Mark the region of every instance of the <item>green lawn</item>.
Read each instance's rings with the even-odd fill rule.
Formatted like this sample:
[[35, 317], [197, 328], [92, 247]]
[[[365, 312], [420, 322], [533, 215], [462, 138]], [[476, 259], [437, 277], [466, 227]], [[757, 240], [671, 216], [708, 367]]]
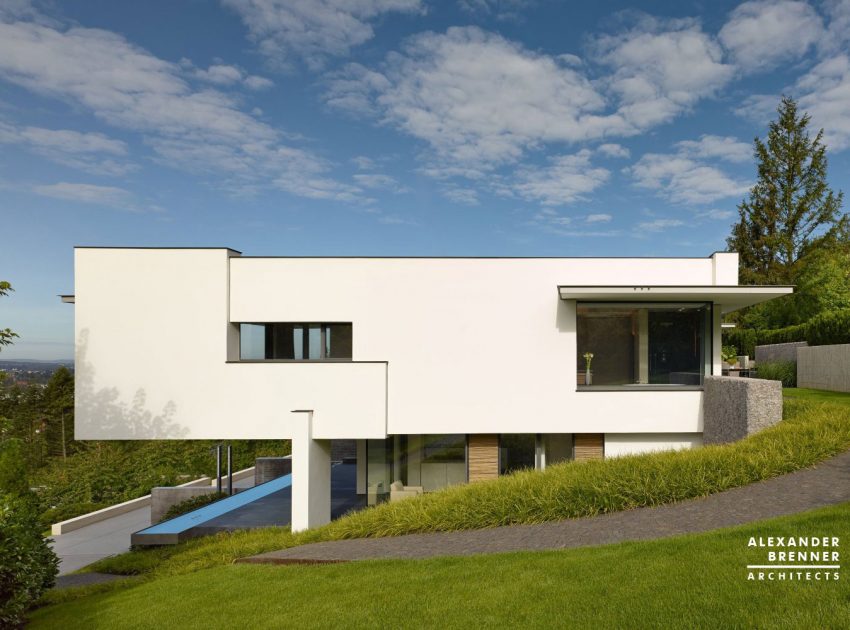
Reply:
[[749, 536], [829, 535], [850, 541], [850, 503], [839, 506], [726, 530], [643, 543], [628, 543], [567, 551], [511, 554], [414, 561], [379, 561], [317, 566], [267, 566], [231, 565], [157, 579], [39, 609], [32, 616], [33, 628], [221, 628], [338, 627], [346, 628], [563, 626], [569, 627], [640, 628], [747, 627], [802, 628], [850, 627], [850, 585], [847, 580], [799, 582], [748, 582], [746, 564], [765, 563], [764, 551], [747, 549]]
[[783, 394], [786, 399], [805, 400], [819, 402], [840, 403], [838, 404], [850, 405], [850, 393], [836, 392], [821, 390], [802, 388], [783, 389]]
[[718, 492], [808, 467], [850, 448], [850, 396], [799, 390], [788, 390], [783, 423], [737, 443], [676, 452], [667, 452], [589, 462], [558, 464], [540, 472], [520, 472], [489, 482], [454, 487], [404, 502], [389, 503], [344, 517], [326, 526], [295, 535], [282, 528], [227, 534], [192, 541], [175, 547], [134, 551], [96, 563], [88, 569], [123, 574], [155, 573], [160, 576], [184, 573], [229, 563], [235, 558], [310, 542], [348, 538], [392, 536], [422, 532], [467, 530], [514, 524], [540, 523], [679, 501]]

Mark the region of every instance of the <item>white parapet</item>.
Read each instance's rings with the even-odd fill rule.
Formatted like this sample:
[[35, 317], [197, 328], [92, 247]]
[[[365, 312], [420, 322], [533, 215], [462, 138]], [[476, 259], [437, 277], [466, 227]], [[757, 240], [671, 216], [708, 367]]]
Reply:
[[291, 528], [293, 532], [303, 531], [329, 523], [331, 519], [331, 445], [330, 440], [313, 439], [313, 411], [293, 411], [294, 420], [292, 427], [292, 489]]

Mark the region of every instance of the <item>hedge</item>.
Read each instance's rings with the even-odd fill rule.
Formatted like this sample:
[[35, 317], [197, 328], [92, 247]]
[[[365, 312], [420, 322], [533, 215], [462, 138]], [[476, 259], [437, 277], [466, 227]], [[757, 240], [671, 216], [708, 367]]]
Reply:
[[740, 355], [754, 356], [756, 345], [764, 345], [805, 341], [812, 346], [850, 343], [850, 309], [844, 309], [820, 313], [806, 323], [778, 329], [759, 330], [749, 329], [724, 329], [723, 333], [724, 339], [722, 344], [734, 346]]
[[808, 342], [812, 346], [850, 343], [850, 308], [823, 313], [814, 317], [808, 323]]
[[23, 626], [25, 613], [47, 589], [53, 586], [58, 569], [58, 559], [42, 535], [35, 502], [32, 497], [0, 492], [0, 628], [15, 628]]

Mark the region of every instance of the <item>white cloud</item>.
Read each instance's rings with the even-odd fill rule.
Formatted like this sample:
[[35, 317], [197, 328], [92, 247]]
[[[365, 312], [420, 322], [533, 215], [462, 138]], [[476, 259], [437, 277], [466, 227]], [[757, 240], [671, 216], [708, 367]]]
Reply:
[[590, 223], [607, 223], [611, 221], [613, 217], [609, 214], [601, 213], [595, 214], [590, 214], [585, 218], [585, 222]]
[[735, 68], [722, 62], [722, 50], [712, 37], [703, 32], [698, 22], [690, 19], [664, 20], [643, 16], [632, 29], [620, 34], [597, 36], [591, 46], [595, 60], [612, 68], [612, 74], [602, 80], [610, 92], [619, 98], [618, 113], [626, 124], [638, 131], [670, 120], [678, 114], [694, 105], [699, 99], [711, 96], [731, 80]]
[[715, 209], [711, 209], [706, 211], [696, 213], [696, 218], [706, 218], [712, 220], [726, 220], [732, 218], [735, 214], [735, 212], [731, 210]]
[[444, 197], [456, 203], [473, 206], [479, 205], [479, 201], [476, 189], [458, 187], [456, 186], [449, 186], [444, 188], [443, 188], [441, 192]]
[[850, 80], [850, 56], [846, 54], [838, 54], [819, 63], [798, 81], [795, 91], [800, 94], [798, 103], [801, 110], [808, 112], [812, 117], [812, 125], [815, 129], [824, 128], [824, 143], [833, 151], [841, 150], [850, 147]]
[[21, 127], [0, 122], [0, 143], [20, 144], [31, 151], [55, 162], [94, 174], [103, 175], [123, 175], [135, 169], [134, 165], [121, 158], [127, 155], [127, 147], [124, 142], [110, 138], [100, 133], [84, 133], [71, 130], [50, 129], [30, 126]]
[[686, 223], [678, 219], [653, 219], [655, 220], [637, 223], [636, 229], [640, 232], [660, 232], [669, 229], [682, 226]]
[[[252, 90], [260, 90], [272, 87], [275, 84], [267, 78], [255, 75], [249, 75], [239, 67], [233, 65], [221, 64], [213, 64], [206, 69], [198, 68], [193, 70], [192, 75], [197, 79], [221, 86], [229, 86], [237, 84], [241, 84]], [[191, 62], [184, 60], [183, 63], [191, 68]]]
[[824, 28], [822, 20], [813, 7], [806, 2], [791, 0], [755, 0], [741, 4], [732, 11], [728, 20], [717, 36], [738, 67], [745, 71], [764, 70], [775, 66], [783, 61], [797, 59], [824, 37]]
[[614, 158], [626, 158], [630, 157], [630, 153], [629, 149], [618, 144], [614, 143], [607, 143], [599, 146], [596, 150], [603, 155]]
[[216, 64], [209, 66], [206, 70], [198, 68], [195, 72], [195, 76], [200, 79], [213, 83], [221, 85], [230, 85], [242, 81], [243, 75], [241, 69], [232, 65]]
[[274, 82], [267, 78], [256, 75], [250, 75], [245, 78], [243, 82], [246, 87], [252, 90], [258, 91], [270, 88], [274, 86]]
[[504, 191], [518, 196], [530, 201], [536, 201], [545, 206], [565, 205], [580, 199], [586, 194], [591, 192], [606, 182], [610, 174], [608, 170], [600, 167], [593, 167], [590, 163], [591, 152], [586, 149], [572, 155], [563, 155], [551, 157], [549, 165], [543, 168], [531, 167], [523, 167], [517, 172], [513, 182]]
[[382, 173], [358, 173], [351, 178], [359, 185], [366, 189], [379, 189], [388, 190], [397, 193], [407, 192], [409, 190], [400, 184], [400, 182], [393, 177]]
[[[642, 15], [633, 28], [622, 33], [597, 37], [589, 45], [591, 60], [609, 73], [591, 82], [586, 69], [571, 56], [552, 56], [529, 50], [518, 43], [476, 27], [451, 27], [444, 33], [426, 32], [408, 39], [400, 52], [388, 54], [376, 69], [351, 63], [329, 77], [324, 97], [330, 107], [377, 118], [380, 123], [393, 126], [428, 144], [426, 172], [440, 178], [462, 176], [471, 170], [477, 178], [500, 165], [518, 161], [528, 151], [553, 143], [576, 143], [614, 136], [630, 136], [669, 120], [730, 82], [735, 68], [722, 62], [722, 48], [692, 20], [657, 20]], [[599, 151], [612, 157], [626, 157], [629, 151], [616, 143], [602, 144]]]
[[850, 0], [826, 0], [822, 5], [828, 18], [827, 32], [819, 43], [819, 48], [825, 56], [838, 53], [850, 39]]
[[350, 49], [371, 39], [374, 35], [372, 22], [386, 13], [414, 13], [423, 11], [421, 0], [222, 0], [223, 4], [233, 9], [239, 14], [248, 30], [251, 40], [256, 43], [260, 52], [276, 65], [286, 67], [291, 65], [294, 58], [302, 58], [311, 68], [320, 68], [328, 57], [348, 55]]
[[609, 131], [613, 122], [592, 113], [604, 108], [605, 100], [584, 76], [554, 58], [531, 51], [498, 35], [473, 27], [452, 27], [445, 34], [425, 33], [409, 39], [402, 52], [388, 55], [382, 73], [352, 63], [331, 79], [325, 100], [330, 106], [360, 113], [376, 113], [382, 121], [428, 143], [439, 159], [452, 164], [474, 164], [479, 168], [517, 160], [526, 149], [543, 142], [585, 140]]
[[[622, 233], [618, 230], [611, 230], [587, 229], [579, 226], [575, 226], [573, 217], [562, 214], [550, 207], [541, 210], [535, 214], [529, 224], [551, 234], [564, 237], [584, 237], [589, 238], [618, 236]], [[586, 218], [584, 223], [594, 223]], [[610, 216], [608, 215], [589, 215], [593, 216]], [[605, 222], [603, 219], [596, 222]]]
[[375, 161], [367, 156], [357, 156], [351, 159], [351, 161], [358, 169], [363, 170], [371, 170], [375, 168]]
[[753, 160], [753, 148], [750, 144], [742, 142], [733, 137], [704, 134], [697, 140], [679, 141], [675, 146], [679, 149], [679, 153], [688, 157], [714, 159], [718, 159], [738, 163], [749, 162]]
[[416, 226], [420, 224], [417, 221], [404, 217], [396, 215], [383, 215], [378, 218], [378, 222], [385, 225], [403, 225]]
[[329, 179], [330, 164], [312, 153], [282, 144], [282, 134], [253, 115], [242, 111], [239, 100], [216, 89], [195, 89], [184, 80], [185, 68], [156, 57], [114, 33], [98, 29], [75, 27], [65, 29], [32, 22], [0, 23], [0, 77], [36, 92], [61, 99], [83, 107], [108, 124], [142, 133], [161, 161], [186, 170], [216, 174], [216, 181], [226, 189], [246, 191], [273, 186], [295, 194], [313, 198], [329, 198], [344, 201], [362, 200], [359, 187]]
[[460, 0], [458, 4], [462, 10], [473, 15], [492, 17], [498, 20], [508, 21], [522, 20], [523, 12], [535, 4], [535, 0]]
[[56, 184], [35, 186], [31, 189], [37, 194], [44, 196], [63, 200], [83, 203], [109, 206], [122, 209], [128, 209], [133, 199], [132, 193], [122, 188], [79, 183], [61, 182]]
[[674, 203], [695, 204], [709, 203], [721, 198], [742, 196], [749, 190], [749, 183], [733, 179], [718, 168], [679, 154], [654, 154], [650, 153], [643, 156], [626, 171], [632, 175], [638, 186], [655, 190]]

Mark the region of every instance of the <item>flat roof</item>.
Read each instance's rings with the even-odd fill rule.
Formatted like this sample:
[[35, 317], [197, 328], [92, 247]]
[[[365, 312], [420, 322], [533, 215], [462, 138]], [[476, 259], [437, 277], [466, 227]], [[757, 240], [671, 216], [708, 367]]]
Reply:
[[597, 301], [645, 301], [649, 302], [678, 301], [709, 301], [721, 306], [721, 313], [727, 313], [793, 293], [794, 286], [739, 285], [729, 286], [716, 285], [686, 286], [645, 286], [629, 285], [617, 286], [559, 285], [558, 289], [561, 299], [568, 300]]
[[706, 256], [506, 256], [416, 255], [400, 256], [384, 255], [242, 255], [241, 251], [230, 247], [156, 246], [130, 246], [76, 245], [73, 249], [90, 249], [165, 250], [207, 250], [218, 249], [231, 251], [240, 254], [241, 259], [389, 259], [430, 259], [439, 260], [443, 259], [494, 260], [591, 260], [619, 259], [698, 260], [710, 259], [716, 254], [736, 254], [737, 252], [716, 251]]

